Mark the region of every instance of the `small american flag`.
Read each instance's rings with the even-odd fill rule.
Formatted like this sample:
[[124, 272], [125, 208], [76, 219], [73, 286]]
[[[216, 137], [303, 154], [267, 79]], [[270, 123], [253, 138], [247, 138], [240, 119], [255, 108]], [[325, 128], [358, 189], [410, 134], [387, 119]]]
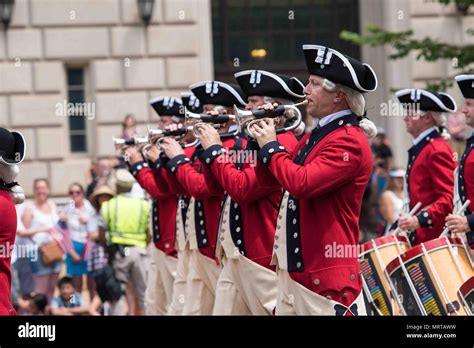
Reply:
[[69, 251], [73, 250], [73, 244], [71, 239], [69, 229], [68, 231], [67, 226], [64, 222], [60, 221], [50, 230], [50, 234], [53, 239], [57, 242], [64, 253], [68, 253]]

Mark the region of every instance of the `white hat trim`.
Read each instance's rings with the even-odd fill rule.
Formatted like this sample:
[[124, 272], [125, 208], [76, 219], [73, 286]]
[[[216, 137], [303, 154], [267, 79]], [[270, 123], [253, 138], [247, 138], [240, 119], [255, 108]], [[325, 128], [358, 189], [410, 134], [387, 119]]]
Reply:
[[421, 94], [427, 97], [433, 101], [443, 110], [449, 112], [456, 112], [457, 108], [457, 106], [453, 98], [447, 94], [445, 93], [440, 92], [439, 94], [443, 95], [448, 96], [451, 101], [452, 101], [454, 105], [454, 109], [450, 109], [446, 107], [438, 97], [432, 93], [431, 92], [419, 89], [403, 89], [401, 90], [396, 92], [395, 94], [398, 98], [412, 93], [413, 90], [417, 90], [421, 91]]
[[[284, 80], [279, 77], [279, 76], [267, 71], [263, 70], [257, 70], [263, 75], [265, 75], [272, 78], [278, 82], [283, 88], [287, 93], [295, 97], [302, 98], [304, 97], [304, 94], [302, 95], [297, 94], [292, 91], [284, 81]], [[256, 69], [254, 70], [247, 70], [236, 73], [234, 75], [235, 78], [245, 75], [249, 75], [254, 71], [256, 71]], [[291, 77], [291, 79], [296, 80], [304, 89], [304, 86], [297, 78]]]
[[221, 87], [225, 88], [226, 89], [236, 97], [242, 105], [246, 105], [247, 104], [242, 98], [236, 90], [229, 85], [223, 82], [219, 81], [205, 81], [197, 83], [189, 86], [189, 87], [191, 90], [195, 88], [200, 87], [206, 84], [207, 83], [215, 82], [216, 83]]
[[365, 92], [370, 92], [375, 91], [378, 85], [378, 80], [376, 75], [374, 71], [371, 66], [365, 63], [361, 64], [365, 66], [372, 72], [375, 79], [375, 87], [372, 89], [366, 89], [361, 86], [352, 64], [349, 61], [344, 55], [334, 49], [323, 46], [317, 45], [303, 45], [303, 50], [309, 50], [314, 49], [318, 50], [322, 49], [323, 50], [327, 48], [329, 53], [330, 52], [338, 56], [344, 63], [349, 70], [352, 77], [353, 81], [357, 88]]

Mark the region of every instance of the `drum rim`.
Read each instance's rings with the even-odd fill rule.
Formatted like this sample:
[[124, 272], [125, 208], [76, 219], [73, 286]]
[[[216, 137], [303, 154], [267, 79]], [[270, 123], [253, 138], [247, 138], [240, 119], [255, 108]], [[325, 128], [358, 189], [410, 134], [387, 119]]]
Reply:
[[403, 236], [399, 236], [387, 235], [388, 236], [384, 236], [376, 238], [362, 244], [361, 246], [362, 252], [361, 250], [360, 256], [364, 256], [365, 254], [374, 250], [373, 243], [372, 245], [372, 240], [375, 241], [376, 246], [381, 247], [381, 246], [385, 246], [391, 244], [395, 244], [396, 242], [395, 238], [400, 242], [409, 244], [409, 240], [407, 237]]
[[469, 279], [460, 286], [459, 291], [464, 297], [467, 297], [473, 290], [474, 292], [474, 276], [471, 276]]
[[[403, 262], [405, 264], [420, 256], [424, 255], [423, 254], [422, 244], [424, 245], [427, 252], [433, 251], [448, 246], [447, 239], [453, 245], [459, 246], [463, 246], [461, 239], [459, 238], [440, 237], [417, 245], [408, 250], [404, 254], [399, 255]], [[398, 256], [387, 264], [386, 269], [389, 276], [400, 267], [399, 257]]]

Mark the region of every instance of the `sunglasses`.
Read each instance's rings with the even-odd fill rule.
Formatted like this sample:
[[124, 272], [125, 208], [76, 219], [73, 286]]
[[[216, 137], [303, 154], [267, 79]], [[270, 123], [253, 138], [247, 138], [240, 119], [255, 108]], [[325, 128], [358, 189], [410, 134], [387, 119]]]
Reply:
[[79, 195], [83, 192], [80, 191], [69, 191], [69, 195]]

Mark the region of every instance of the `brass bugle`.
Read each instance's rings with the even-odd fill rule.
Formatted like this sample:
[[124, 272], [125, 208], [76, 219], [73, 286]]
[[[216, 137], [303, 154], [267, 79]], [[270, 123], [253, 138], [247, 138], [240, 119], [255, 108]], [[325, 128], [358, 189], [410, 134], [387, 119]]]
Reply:
[[235, 122], [235, 117], [234, 115], [224, 114], [214, 115], [202, 114], [194, 113], [186, 109], [185, 110], [185, 121], [186, 123], [190, 123], [190, 121], [202, 122], [206, 123], [221, 124], [225, 123], [230, 120], [234, 120]]
[[[155, 145], [161, 150], [161, 143], [164, 139], [177, 136], [182, 136], [186, 135], [189, 131], [193, 131], [195, 127], [191, 126], [184, 126], [186, 127], [179, 128], [175, 130], [157, 129], [153, 129], [148, 126], [148, 131], [149, 137], [160, 137], [154, 141]], [[190, 143], [182, 144], [180, 145], [184, 148], [192, 147], [198, 144], [198, 139]], [[145, 152], [150, 148], [151, 144], [145, 146], [144, 151]]]
[[125, 146], [128, 145], [132, 146], [135, 145], [140, 145], [145, 144], [149, 142], [149, 138], [147, 137], [135, 137], [130, 139], [118, 138], [113, 137], [113, 141], [115, 145]]
[[159, 136], [163, 137], [176, 136], [180, 136], [185, 135], [188, 131], [192, 131], [192, 126], [189, 126], [185, 127], [179, 128], [175, 130], [157, 129], [153, 129], [149, 127], [148, 128], [148, 133], [149, 137], [155, 137]]
[[[186, 148], [193, 147], [197, 145], [199, 141], [200, 140], [196, 139], [193, 142], [189, 143], [180, 143], [180, 144], [182, 148]], [[155, 144], [160, 151], [161, 149], [161, 143], [166, 139], [170, 138], [169, 136], [165, 136], [158, 139]], [[147, 145], [145, 151], [147, 151], [149, 147], [149, 145]]]
[[302, 121], [302, 116], [301, 111], [297, 108], [300, 106], [305, 105], [309, 102], [305, 100], [299, 103], [290, 105], [280, 105], [272, 110], [265, 110], [261, 109], [253, 110], [240, 110], [234, 104], [234, 114], [236, 118], [236, 122], [242, 129], [247, 123], [246, 130], [249, 136], [252, 136], [250, 131], [253, 125], [254, 125], [262, 119], [267, 118], [275, 118], [283, 115], [286, 119], [293, 120], [292, 124], [286, 127], [276, 129], [277, 133], [283, 133], [289, 131], [295, 131], [301, 134], [304, 129], [304, 124]]

